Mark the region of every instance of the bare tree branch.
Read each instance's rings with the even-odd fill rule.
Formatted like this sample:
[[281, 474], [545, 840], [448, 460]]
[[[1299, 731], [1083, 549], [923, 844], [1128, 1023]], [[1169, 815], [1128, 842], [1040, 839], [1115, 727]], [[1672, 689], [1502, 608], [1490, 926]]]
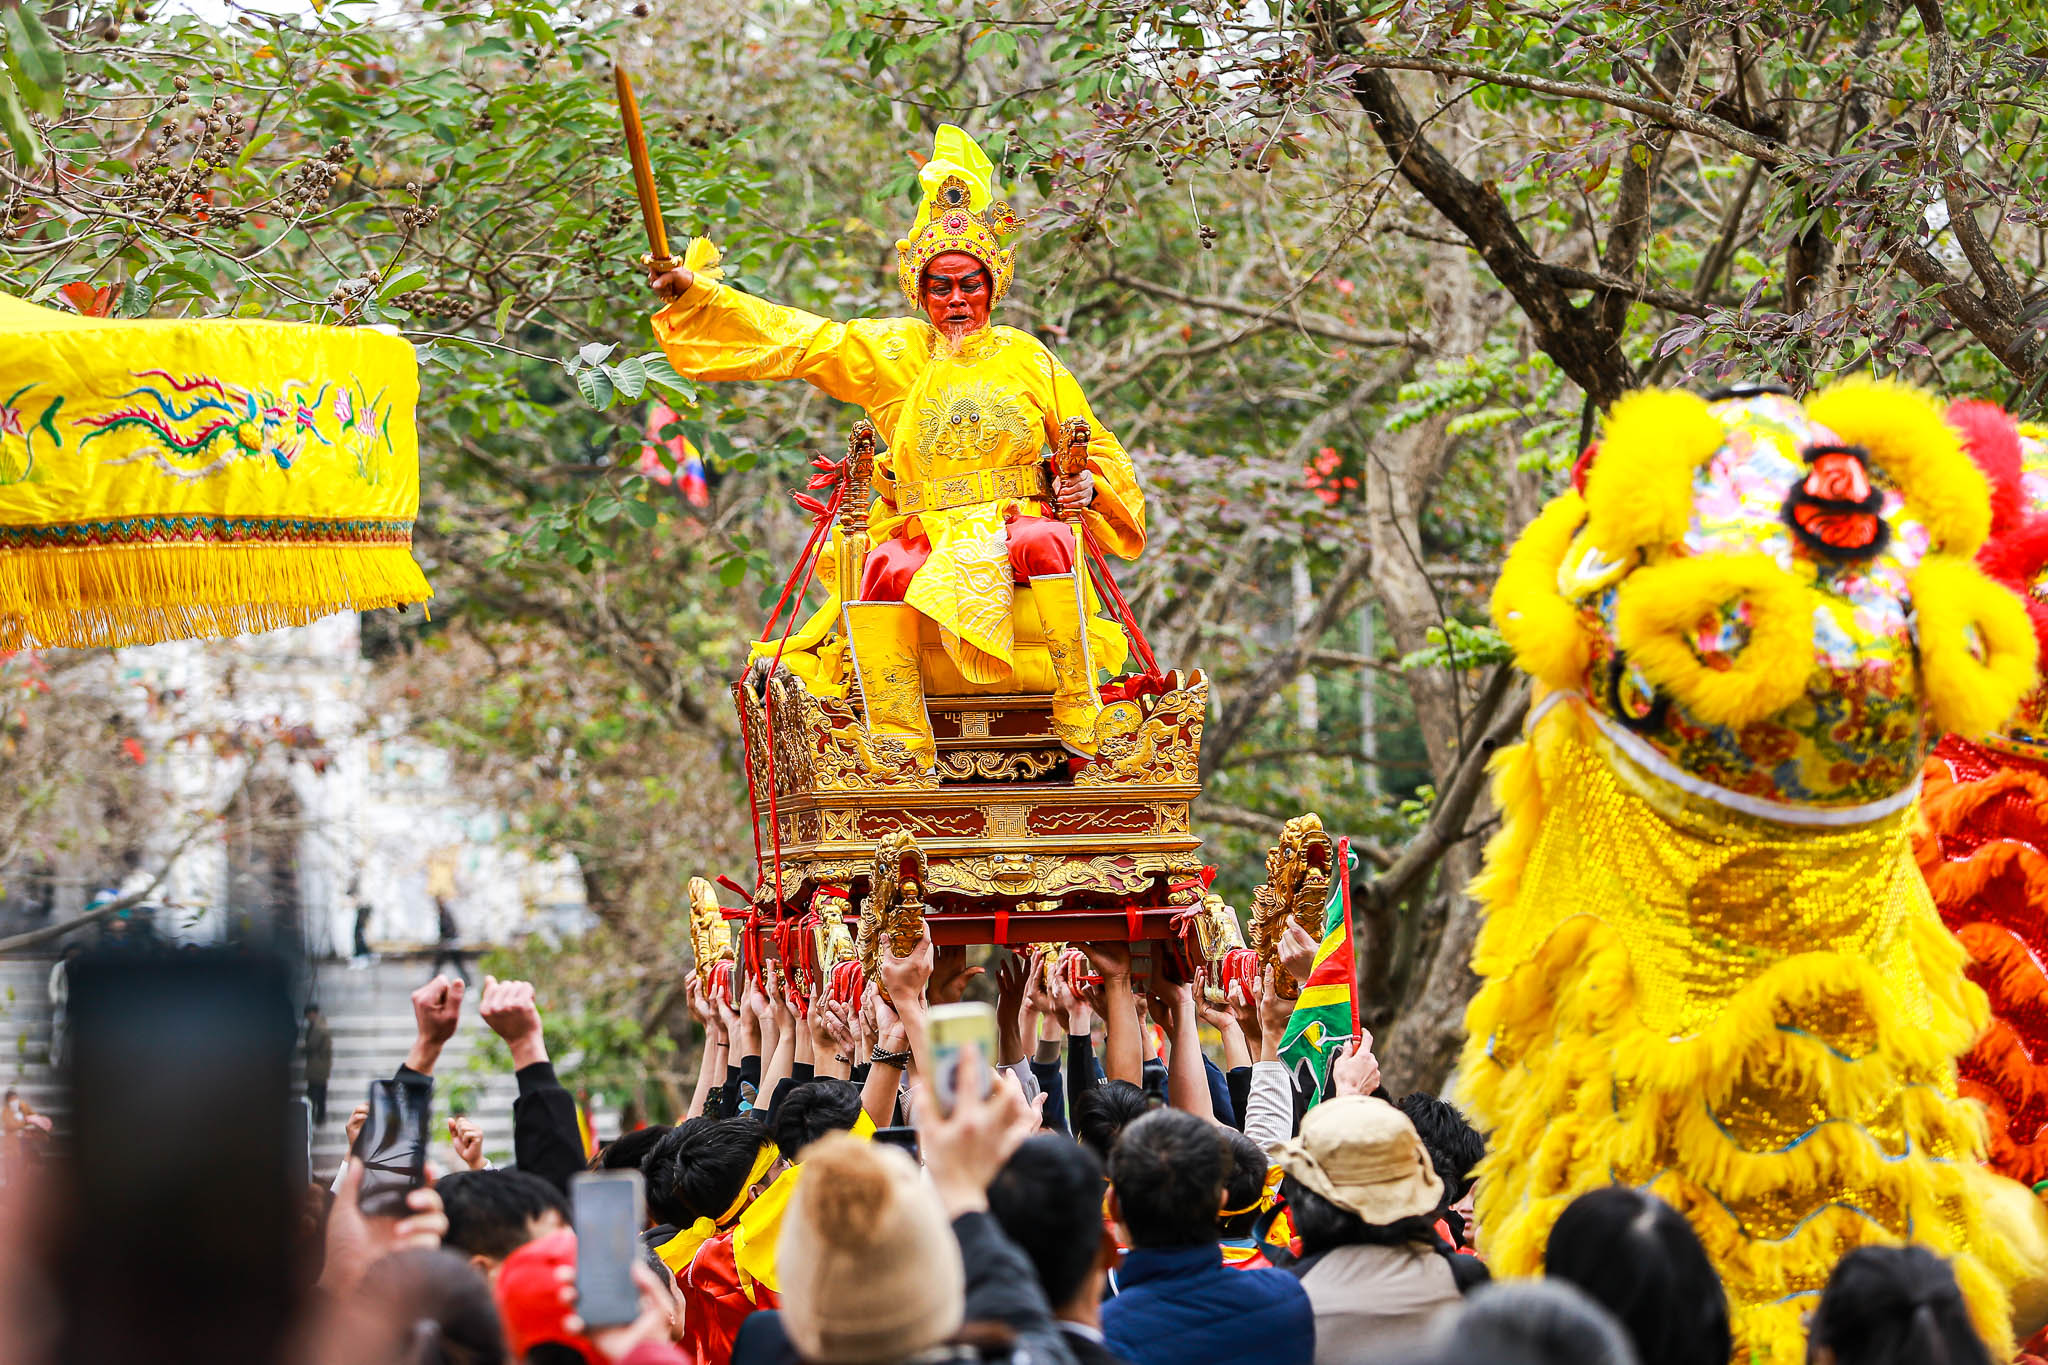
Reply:
[[1526, 684], [1517, 689], [1518, 675], [1512, 665], [1500, 664], [1493, 670], [1473, 707], [1460, 760], [1448, 786], [1439, 797], [1423, 830], [1400, 849], [1387, 869], [1358, 890], [1366, 907], [1377, 910], [1388, 906], [1410, 893], [1433, 869], [1449, 849], [1469, 835], [1466, 824], [1485, 787], [1488, 764], [1498, 750], [1515, 739], [1527, 713], [1529, 698]]
[[1105, 272], [1101, 280], [1192, 308], [1257, 319], [1283, 326], [1291, 324], [1301, 332], [1365, 348], [1405, 347], [1426, 350], [1426, 340], [1412, 333], [1392, 330], [1359, 330], [1318, 314], [1295, 311], [1283, 314], [1272, 308], [1230, 299], [1195, 295], [1118, 271]]
[[[160, 869], [146, 886], [139, 890], [119, 897], [98, 908], [64, 922], [0, 939], [0, 953], [19, 952], [62, 937], [110, 918], [147, 901], [160, 888], [172, 869], [201, 833], [214, 826], [220, 815], [212, 813], [196, 821], [165, 858]], [[235, 796], [239, 796], [247, 780], [249, 770], [245, 770], [242, 782], [237, 784]], [[232, 796], [227, 804], [232, 806]]]

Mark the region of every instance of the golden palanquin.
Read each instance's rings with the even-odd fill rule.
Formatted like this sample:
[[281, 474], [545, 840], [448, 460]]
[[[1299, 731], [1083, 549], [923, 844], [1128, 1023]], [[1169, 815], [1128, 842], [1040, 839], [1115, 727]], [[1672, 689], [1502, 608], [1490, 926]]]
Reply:
[[[878, 842], [898, 832], [910, 835], [924, 855], [923, 903], [936, 942], [991, 943], [1166, 938], [1182, 932], [1173, 919], [1202, 904], [1200, 841], [1191, 831], [1190, 806], [1200, 791], [1199, 754], [1209, 688], [1201, 672], [1127, 676], [1104, 690], [1093, 763], [1072, 763], [1052, 729], [1046, 649], [1030, 594], [1017, 595], [1015, 665], [1006, 683], [971, 685], [949, 666], [935, 633], [921, 659], [937, 751], [936, 770], [925, 770], [900, 740], [867, 732], [857, 670], [843, 669], [837, 679], [814, 679], [809, 666], [754, 668], [734, 687], [762, 852], [754, 908], [763, 919], [803, 917], [811, 910], [858, 915], [870, 891]], [[872, 434], [862, 422], [849, 445], [849, 494], [831, 540], [840, 601], [853, 600], [850, 579], [868, 549], [864, 517]]]
[[[1048, 698], [1040, 695], [931, 696], [930, 703], [939, 749], [938, 772], [923, 772], [897, 742], [867, 736], [858, 708], [857, 684], [846, 700], [815, 697], [794, 674], [778, 670], [765, 685], [758, 671], [734, 688], [762, 824], [763, 868], [755, 905], [772, 917], [777, 891], [772, 849], [779, 834], [783, 913], [803, 914], [820, 887], [842, 888], [855, 913], [865, 899], [877, 842], [898, 830], [912, 834], [930, 862], [924, 889], [934, 936], [941, 944], [1167, 937], [1171, 916], [1200, 904], [1200, 841], [1191, 832], [1190, 805], [1199, 792], [1198, 759], [1208, 686], [1201, 674], [1168, 674], [1164, 691], [1113, 702], [1104, 708], [1100, 758], [1075, 773], [1050, 731]], [[768, 760], [771, 710], [775, 757], [772, 785]]]

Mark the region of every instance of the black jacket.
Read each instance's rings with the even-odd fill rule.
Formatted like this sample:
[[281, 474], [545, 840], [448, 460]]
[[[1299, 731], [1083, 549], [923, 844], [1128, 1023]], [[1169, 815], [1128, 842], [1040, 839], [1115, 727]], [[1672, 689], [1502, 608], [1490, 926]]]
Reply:
[[514, 1158], [517, 1169], [542, 1177], [567, 1193], [570, 1177], [587, 1166], [574, 1098], [558, 1081], [550, 1061], [532, 1063], [515, 1073], [519, 1093], [514, 1102]]

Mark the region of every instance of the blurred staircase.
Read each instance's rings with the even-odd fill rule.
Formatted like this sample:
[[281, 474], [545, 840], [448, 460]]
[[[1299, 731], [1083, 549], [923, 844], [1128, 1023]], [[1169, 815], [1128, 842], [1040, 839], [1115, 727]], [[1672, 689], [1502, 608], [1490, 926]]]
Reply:
[[[316, 963], [310, 1001], [321, 1006], [334, 1037], [334, 1065], [329, 1085], [326, 1122], [313, 1133], [313, 1170], [331, 1174], [345, 1155], [344, 1128], [352, 1107], [364, 1101], [371, 1081], [390, 1077], [405, 1058], [416, 1036], [410, 993], [431, 978], [429, 954], [381, 959], [359, 969], [342, 962]], [[473, 966], [459, 1027], [443, 1051], [435, 1071], [435, 1109], [429, 1137], [435, 1144], [430, 1159], [441, 1172], [460, 1168], [446, 1135], [451, 1103], [458, 1105], [483, 1129], [485, 1154], [497, 1165], [509, 1165], [512, 1158], [512, 1105], [518, 1086], [509, 1068], [494, 1072], [469, 1064], [476, 1051], [492, 1036], [475, 1011], [482, 978]], [[296, 1094], [303, 1085], [303, 1047], [294, 1059], [293, 1080]]]
[[50, 1115], [61, 1127], [68, 1110], [68, 1097], [56, 1083], [48, 1063], [50, 1016], [47, 982], [55, 957], [21, 955], [0, 957], [0, 1086], [14, 1086], [36, 1111]]
[[[321, 962], [314, 968], [311, 999], [321, 1005], [334, 1036], [334, 1064], [329, 1086], [326, 1121], [313, 1132], [313, 1170], [331, 1176], [345, 1154], [344, 1129], [351, 1109], [366, 1097], [370, 1081], [391, 1076], [410, 1050], [415, 1032], [409, 993], [430, 978], [428, 953], [417, 956], [384, 958], [358, 970], [340, 962]], [[490, 1033], [475, 1012], [482, 979], [472, 966], [473, 979], [465, 998], [461, 1023], [437, 1063], [431, 1161], [441, 1172], [459, 1168], [445, 1126], [453, 1104], [460, 1107], [483, 1128], [486, 1155], [501, 1167], [512, 1161], [512, 1104], [518, 1089], [510, 1069], [491, 1071], [470, 1062]], [[50, 1019], [47, 984], [54, 958], [37, 956], [0, 956], [0, 1086], [14, 1085], [36, 1110], [50, 1115], [63, 1130], [69, 1102], [48, 1067]], [[295, 1095], [303, 1092], [303, 1047], [294, 1054], [292, 1081]]]

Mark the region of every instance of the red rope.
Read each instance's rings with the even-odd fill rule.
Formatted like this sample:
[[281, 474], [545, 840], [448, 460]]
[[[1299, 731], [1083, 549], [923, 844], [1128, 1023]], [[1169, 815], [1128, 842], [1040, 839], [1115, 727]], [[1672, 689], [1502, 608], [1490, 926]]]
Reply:
[[[742, 705], [739, 710], [743, 744], [743, 764], [746, 773], [750, 811], [750, 824], [756, 855], [756, 891], [760, 883], [759, 871], [762, 854], [759, 825], [759, 809], [751, 763], [744, 761], [744, 756], [751, 747], [750, 727], [747, 713]], [[731, 880], [721, 875], [720, 880], [729, 884]], [[744, 696], [744, 682], [740, 688]], [[772, 764], [772, 752], [769, 756]], [[764, 714], [766, 708], [764, 697]]]
[[[818, 514], [817, 523], [764, 631], [762, 642], [766, 640], [785, 604], [789, 603], [799, 570], [803, 571], [802, 588], [797, 590], [796, 599], [799, 604], [813, 581], [817, 565], [817, 551], [822, 537], [827, 533], [844, 497], [845, 483], [837, 484], [828, 503]], [[773, 856], [773, 879], [776, 922], [780, 926], [784, 902], [781, 875], [782, 858], [775, 774], [773, 709], [768, 687], [764, 685], [765, 748], [767, 753], [769, 817]], [[776, 669], [780, 667], [787, 641], [797, 621], [798, 612], [792, 608], [767, 674], [771, 682]], [[757, 891], [760, 883], [759, 843], [757, 831]]]
[[1083, 526], [1082, 533], [1090, 559], [1091, 575], [1095, 578], [1099, 592], [1112, 603], [1121, 622], [1135, 645], [1148, 677], [1155, 681], [1164, 681], [1148, 641], [1136, 622], [1134, 616], [1107, 565], [1101, 550], [1091, 533]]

